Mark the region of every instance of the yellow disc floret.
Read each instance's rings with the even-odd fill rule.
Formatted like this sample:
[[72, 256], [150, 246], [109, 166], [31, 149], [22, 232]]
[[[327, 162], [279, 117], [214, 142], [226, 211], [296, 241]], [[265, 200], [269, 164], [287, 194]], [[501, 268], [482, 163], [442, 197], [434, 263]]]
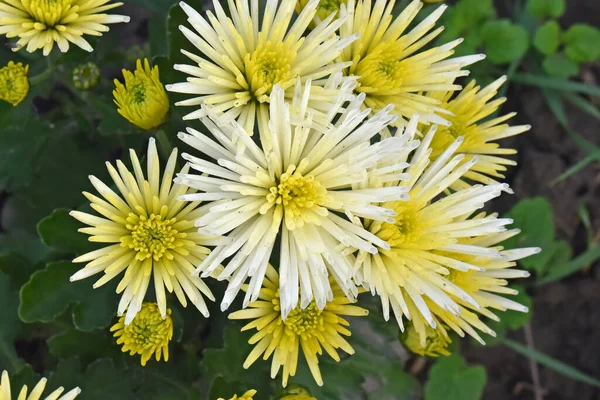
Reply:
[[160, 361], [162, 356], [166, 362], [169, 358], [168, 345], [173, 336], [173, 322], [170, 309], [167, 310], [167, 317], [163, 319], [156, 303], [143, 303], [141, 309], [129, 325], [125, 325], [125, 316], [121, 317], [118, 323], [111, 327], [111, 332], [115, 331], [114, 336], [117, 337], [117, 344], [123, 345], [122, 352], [129, 352], [132, 356], [136, 354], [141, 355], [141, 363], [143, 367], [154, 354], [157, 361]]
[[268, 101], [272, 88], [277, 83], [285, 89], [293, 84], [297, 75], [292, 69], [292, 65], [296, 55], [286, 44], [281, 42], [277, 43], [268, 41], [259, 45], [252, 54], [247, 54], [245, 58], [246, 78], [250, 86], [251, 95], [257, 99], [260, 103]]
[[142, 60], [137, 60], [136, 69], [133, 73], [127, 70], [123, 70], [123, 74], [125, 81], [125, 86], [117, 80], [114, 81], [116, 88], [113, 92], [115, 105], [117, 104], [119, 113], [130, 122], [142, 129], [149, 130], [156, 128], [164, 122], [167, 116], [169, 109], [169, 100], [165, 90], [159, 78], [159, 70], [157, 65], [152, 70], [149, 63], [146, 58], [142, 67]]
[[28, 94], [30, 87], [28, 76], [29, 65], [22, 66], [24, 64], [11, 61], [6, 66], [0, 69], [0, 99], [6, 101], [16, 107]]

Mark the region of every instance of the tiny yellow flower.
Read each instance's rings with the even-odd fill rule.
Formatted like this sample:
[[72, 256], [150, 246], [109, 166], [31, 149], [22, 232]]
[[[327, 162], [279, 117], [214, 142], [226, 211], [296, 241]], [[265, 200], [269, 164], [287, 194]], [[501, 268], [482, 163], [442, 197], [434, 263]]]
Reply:
[[0, 99], [1, 99], [15, 106], [17, 106], [27, 95], [30, 88], [28, 77], [29, 65], [24, 66], [20, 62], [15, 64], [12, 60], [6, 66], [0, 69]]
[[[19, 392], [17, 399], [20, 400], [40, 400], [42, 394], [45, 388], [47, 382], [47, 378], [42, 378], [35, 386], [29, 395], [27, 395], [28, 389], [26, 385], [23, 386]], [[46, 397], [45, 400], [74, 400], [82, 391], [77, 387], [73, 389], [61, 396], [60, 396], [64, 391], [64, 387], [59, 387]], [[0, 400], [12, 400], [11, 387], [9, 377], [7, 371], [3, 371], [0, 380]]]
[[93, 48], [83, 37], [84, 35], [99, 36], [110, 29], [105, 25], [130, 21], [130, 17], [121, 15], [111, 15], [104, 13], [111, 9], [121, 6], [122, 2], [110, 4], [108, 0], [0, 0], [0, 34], [4, 34], [8, 38], [18, 37], [15, 49], [17, 51], [25, 47], [29, 53], [42, 49], [44, 55], [48, 55], [56, 43], [62, 52], [68, 51], [70, 42], [87, 51], [91, 52]]
[[[252, 400], [254, 395], [258, 392], [255, 390], [249, 390], [239, 397], [236, 395], [235, 395], [228, 400]], [[225, 400], [224, 398], [220, 398], [217, 400]]]
[[295, 309], [293, 309], [284, 320], [281, 315], [279, 274], [269, 263], [258, 301], [251, 302], [247, 309], [237, 311], [229, 315], [230, 319], [238, 320], [251, 319], [252, 321], [245, 325], [242, 330], [257, 329], [256, 333], [250, 338], [249, 343], [255, 346], [246, 359], [243, 365], [247, 370], [261, 355], [265, 360], [272, 356], [271, 379], [275, 377], [283, 366], [282, 387], [287, 386], [289, 376], [294, 376], [297, 369], [299, 352], [302, 351], [317, 385], [323, 385], [318, 358], [325, 350], [330, 357], [339, 363], [340, 357], [336, 349], [341, 349], [348, 354], [354, 354], [354, 350], [344, 337], [352, 335], [348, 328], [349, 322], [340, 316], [368, 316], [368, 310], [350, 304], [351, 302], [336, 283], [334, 279], [330, 277], [332, 299], [328, 301], [323, 310], [319, 309], [314, 300], [302, 308], [299, 300]]
[[399, 338], [401, 342], [409, 351], [422, 356], [437, 357], [441, 355], [448, 356], [451, 354], [447, 349], [451, 341], [445, 327], [440, 324], [438, 324], [435, 329], [425, 324], [426, 337], [424, 339], [410, 322], [406, 327], [404, 332], [400, 334]]
[[87, 90], [92, 88], [98, 84], [100, 77], [100, 70], [98, 66], [92, 62], [88, 62], [88, 63], [80, 65], [74, 69], [73, 68], [72, 77], [73, 85], [78, 89], [83, 90]]
[[133, 320], [131, 324], [125, 326], [125, 316], [120, 317], [118, 323], [112, 326], [110, 330], [117, 338], [117, 344], [122, 345], [122, 352], [129, 352], [132, 356], [136, 354], [141, 355], [141, 365], [145, 366], [148, 360], [155, 354], [156, 361], [160, 361], [162, 355], [166, 362], [169, 358], [168, 345], [173, 337], [173, 321], [171, 315], [171, 310], [167, 308], [167, 317], [163, 319], [156, 303], [143, 303], [142, 307]]
[[151, 130], [158, 127], [166, 120], [170, 105], [168, 97], [159, 77], [158, 65], [151, 69], [148, 59], [144, 59], [144, 65], [142, 68], [142, 61], [138, 59], [136, 65], [136, 69], [133, 73], [127, 70], [122, 70], [125, 81], [125, 86], [116, 79], [114, 81], [116, 88], [113, 92], [115, 104], [118, 106], [118, 112], [131, 123], [145, 130]]

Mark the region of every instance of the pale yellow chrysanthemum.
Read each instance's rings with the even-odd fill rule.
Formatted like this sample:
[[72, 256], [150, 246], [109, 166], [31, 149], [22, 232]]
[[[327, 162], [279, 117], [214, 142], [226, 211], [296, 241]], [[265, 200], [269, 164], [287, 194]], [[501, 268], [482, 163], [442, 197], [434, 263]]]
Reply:
[[447, 349], [451, 342], [451, 340], [446, 329], [440, 324], [435, 329], [426, 324], [425, 326], [426, 337], [424, 346], [420, 334], [415, 328], [412, 323], [408, 323], [399, 338], [404, 347], [410, 351], [421, 356], [436, 357], [441, 355], [448, 356], [451, 354]]
[[[104, 271], [104, 276], [94, 284], [94, 288], [100, 287], [124, 271], [124, 275], [117, 288], [118, 293], [124, 292], [117, 310], [120, 317], [126, 310], [125, 325], [129, 325], [141, 308], [152, 277], [160, 314], [163, 319], [167, 318], [167, 304], [164, 287], [170, 292], [174, 292], [184, 308], [187, 304], [186, 296], [207, 317], [209, 313], [202, 294], [214, 301], [213, 295], [205, 283], [198, 276], [192, 276], [194, 269], [210, 252], [206, 246], [221, 244], [220, 239], [199, 234], [192, 222], [204, 214], [198, 207], [199, 202], [186, 203], [178, 200], [179, 196], [192, 192], [185, 186], [172, 183], [177, 157], [177, 148], [171, 153], [161, 179], [159, 158], [154, 139], [150, 139], [147, 154], [147, 176], [145, 177], [137, 155], [131, 148], [130, 155], [134, 173], [130, 172], [122, 161], [118, 160], [116, 170], [110, 162], [105, 164], [120, 195], [94, 176], [90, 176], [91, 183], [104, 199], [87, 192], [83, 192], [91, 206], [101, 217], [78, 211], [70, 212], [73, 217], [89, 226], [78, 231], [89, 235], [92, 242], [108, 244], [107, 246], [76, 258], [73, 262], [78, 263], [86, 262], [86, 266], [71, 277], [72, 281], [80, 280]], [[186, 173], [190, 168], [186, 165], [180, 172]]]
[[249, 343], [255, 346], [244, 362], [244, 368], [249, 368], [261, 355], [265, 361], [272, 356], [271, 377], [275, 377], [283, 366], [282, 383], [286, 387], [289, 376], [294, 376], [297, 368], [299, 352], [301, 348], [315, 381], [320, 385], [324, 385], [318, 364], [318, 357], [324, 350], [336, 361], [341, 361], [336, 349], [341, 349], [350, 355], [355, 351], [343, 336], [350, 336], [349, 323], [340, 316], [368, 316], [368, 310], [353, 305], [331, 278], [332, 297], [321, 311], [313, 301], [303, 309], [298, 301], [296, 308], [291, 311], [286, 319], [282, 319], [280, 307], [279, 273], [269, 264], [258, 301], [249, 304], [249, 308], [229, 314], [229, 319], [252, 319], [253, 321], [244, 326], [241, 330], [257, 329], [256, 333], [250, 338]]
[[[252, 400], [254, 396], [257, 392], [256, 390], [249, 390], [239, 397], [237, 396], [239, 395], [235, 395], [228, 400]], [[224, 398], [220, 398], [217, 400], [225, 400]]]
[[215, 15], [208, 11], [208, 21], [184, 2], [180, 3], [196, 33], [184, 26], [180, 27], [181, 31], [202, 54], [201, 56], [182, 50], [196, 65], [174, 65], [175, 69], [190, 75], [186, 82], [166, 86], [168, 90], [197, 96], [176, 104], [184, 106], [193, 106], [198, 109], [185, 117], [191, 119], [200, 117], [202, 113], [199, 106], [205, 104], [214, 106], [214, 112], [221, 114], [224, 121], [237, 120], [249, 133], [253, 133], [255, 120], [263, 131], [269, 119], [268, 112], [269, 96], [274, 86], [278, 85], [286, 91], [286, 97], [292, 96], [297, 77], [313, 86], [309, 106], [318, 121], [327, 111], [327, 99], [337, 96], [335, 91], [327, 89], [320, 80], [350, 64], [332, 62], [356, 36], [351, 34], [342, 39], [334, 34], [345, 18], [334, 20], [334, 14], [326, 19], [308, 35], [304, 35], [316, 12], [320, 0], [311, 0], [298, 16], [294, 18], [295, 0], [268, 0], [263, 7], [258, 0], [228, 0], [229, 15], [224, 11], [220, 2], [214, 0]]
[[[500, 179], [505, 178], [502, 172], [506, 170], [506, 166], [516, 165], [515, 161], [503, 157], [517, 153], [514, 149], [501, 148], [496, 141], [528, 131], [531, 125], [510, 126], [504, 122], [512, 118], [517, 113], [511, 113], [488, 120], [484, 120], [497, 111], [500, 106], [507, 100], [503, 97], [492, 100], [498, 93], [498, 89], [506, 82], [506, 77], [502, 77], [482, 89], [473, 80], [453, 98], [454, 92], [432, 94], [443, 102], [441, 107], [453, 114], [445, 116], [452, 126], [440, 126], [431, 144], [432, 152], [431, 158], [435, 160], [460, 135], [464, 138], [456, 153], [466, 154], [465, 161], [478, 155], [478, 162], [468, 171], [464, 174], [463, 178], [469, 180], [486, 184], [499, 183], [493, 178]], [[462, 179], [451, 185], [453, 189], [463, 188], [469, 185]]]
[[29, 65], [24, 66], [20, 62], [15, 64], [13, 61], [9, 61], [8, 64], [0, 69], [0, 100], [4, 100], [16, 107], [27, 95], [30, 88], [30, 84], [28, 78]]
[[422, 49], [442, 32], [443, 26], [431, 31], [447, 6], [441, 6], [409, 31], [405, 32], [424, 4], [417, 0], [411, 2], [395, 20], [392, 13], [396, 1], [376, 0], [373, 6], [371, 0], [348, 0], [347, 9], [352, 16], [346, 20], [340, 29], [341, 36], [345, 36], [358, 33], [360, 38], [343, 50], [337, 62], [352, 62], [351, 66], [346, 70], [347, 74], [358, 76], [358, 83], [355, 92], [366, 94], [365, 106], [371, 108], [375, 112], [393, 103], [395, 113], [399, 114], [398, 125], [403, 125], [416, 113], [420, 114], [422, 123], [433, 123], [449, 125], [445, 118], [450, 114], [441, 105], [441, 101], [426, 95], [426, 91], [446, 91], [457, 90], [461, 87], [453, 83], [456, 78], [468, 74], [462, 68], [484, 58], [483, 54], [456, 58], [449, 58], [454, 52], [454, 48], [461, 43], [461, 39], [426, 50]]
[[112, 326], [110, 330], [117, 338], [117, 344], [122, 345], [122, 352], [129, 352], [131, 356], [137, 354], [141, 355], [141, 365], [145, 366], [148, 360], [154, 355], [157, 362], [164, 358], [165, 363], [169, 358], [169, 353], [168, 346], [173, 337], [173, 320], [171, 314], [171, 310], [167, 308], [167, 316], [163, 319], [156, 303], [143, 303], [141, 309], [129, 325], [125, 325], [125, 316], [120, 317], [118, 323]]
[[48, 55], [56, 43], [62, 52], [68, 51], [70, 42], [87, 51], [92, 52], [93, 48], [83, 37], [84, 35], [99, 36], [110, 29], [105, 25], [114, 23], [129, 22], [130, 17], [121, 15], [109, 15], [104, 13], [109, 10], [120, 6], [124, 3], [110, 3], [110, 0], [0, 0], [0, 34], [4, 34], [8, 38], [19, 38], [16, 44], [15, 52], [25, 47], [30, 53], [42, 48], [44, 55]]
[[[33, 389], [29, 395], [27, 394], [28, 390], [26, 385], [23, 386], [18, 393], [17, 400], [40, 400], [47, 382], [47, 378], [42, 378]], [[43, 399], [46, 400], [74, 400], [82, 391], [77, 387], [64, 394], [61, 394], [65, 391], [63, 387], [59, 387]], [[3, 371], [0, 380], [0, 400], [13, 400], [11, 390], [10, 380], [7, 371]]]
[[[445, 191], [478, 161], [476, 157], [464, 163], [464, 154], [454, 155], [464, 138], [457, 138], [433, 163], [430, 159], [430, 144], [435, 134], [435, 125], [424, 138], [410, 158], [411, 166], [407, 170], [408, 176], [394, 181], [389, 179], [386, 160], [382, 160], [373, 169], [369, 178], [369, 186], [403, 185], [409, 189], [410, 200], [385, 203], [381, 206], [396, 211], [395, 223], [365, 220], [365, 228], [389, 244], [390, 250], [382, 249], [376, 254], [359, 251], [355, 279], [381, 298], [385, 320], [389, 318], [390, 305], [400, 327], [404, 329], [404, 318], [409, 319], [420, 336], [422, 347], [426, 344], [427, 333], [426, 324], [435, 329], [441, 322], [462, 335], [466, 332], [482, 343], [482, 339], [474, 328], [489, 334], [494, 334], [470, 309], [481, 311], [487, 304], [480, 299], [492, 298], [503, 305], [526, 311], [508, 300], [502, 301], [488, 293], [475, 295], [469, 288], [455, 282], [452, 277], [456, 273], [496, 274], [486, 270], [487, 266], [501, 264], [507, 268], [515, 265], [511, 261], [539, 252], [538, 248], [517, 249], [504, 254], [500, 248], [490, 246], [485, 239], [490, 234], [504, 234], [506, 225], [512, 223], [511, 219], [499, 218], [494, 214], [479, 218], [471, 218], [472, 214], [486, 203], [508, 189], [506, 184], [476, 185], [444, 196]], [[413, 118], [402, 134], [415, 138], [417, 121]], [[528, 272], [510, 269], [503, 273], [507, 278], [526, 277]], [[390, 157], [389, 163], [397, 163], [399, 157]]]
[[149, 130], [156, 128], [165, 122], [170, 106], [168, 97], [159, 77], [159, 69], [157, 65], [151, 68], [147, 59], [144, 59], [144, 64], [138, 59], [136, 63], [136, 69], [133, 73], [125, 69], [122, 71], [125, 82], [125, 86], [115, 78], [114, 83], [117, 88], [113, 91], [114, 101], [118, 108], [118, 112], [131, 123], [142, 129]]

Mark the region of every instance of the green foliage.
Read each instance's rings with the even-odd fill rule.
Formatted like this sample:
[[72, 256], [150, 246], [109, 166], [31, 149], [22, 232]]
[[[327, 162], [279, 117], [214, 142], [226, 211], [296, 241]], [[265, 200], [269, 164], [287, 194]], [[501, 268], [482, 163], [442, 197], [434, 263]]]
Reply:
[[566, 6], [566, 0], [528, 0], [526, 8], [529, 14], [541, 19], [548, 17], [558, 18], [565, 12]]
[[521, 58], [527, 50], [529, 45], [529, 37], [527, 31], [522, 27], [512, 23], [508, 20], [495, 20], [487, 22], [481, 29], [482, 40], [486, 49], [488, 59], [495, 64], [506, 64]]
[[542, 65], [544, 70], [548, 75], [560, 78], [566, 79], [571, 77], [575, 75], [579, 72], [579, 65], [571, 60], [562, 53], [553, 54], [545, 58]]
[[580, 63], [585, 62], [591, 62], [600, 58], [600, 46], [597, 45], [600, 41], [600, 30], [594, 27], [584, 24], [574, 24], [564, 33], [563, 38], [565, 45], [565, 53], [572, 61]]
[[82, 225], [69, 215], [69, 211], [65, 209], [55, 209], [51, 215], [41, 220], [38, 226], [38, 233], [44, 244], [53, 249], [61, 252], [79, 255], [94, 250], [97, 246], [87, 240], [87, 236], [76, 232]]
[[536, 32], [533, 40], [533, 44], [537, 50], [544, 54], [549, 55], [554, 54], [557, 50], [560, 44], [560, 40], [561, 30], [560, 25], [555, 21], [549, 21], [539, 27]]
[[429, 378], [425, 386], [425, 400], [477, 400], [481, 398], [486, 380], [486, 371], [482, 366], [468, 367], [465, 360], [458, 355], [451, 355], [453, 356], [439, 358], [429, 372]]

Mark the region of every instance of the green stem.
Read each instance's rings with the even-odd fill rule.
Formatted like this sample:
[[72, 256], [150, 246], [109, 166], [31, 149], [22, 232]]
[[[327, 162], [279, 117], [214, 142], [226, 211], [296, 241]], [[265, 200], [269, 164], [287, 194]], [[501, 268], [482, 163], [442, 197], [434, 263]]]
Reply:
[[165, 130], [159, 129], [156, 133], [156, 138], [158, 142], [159, 151], [163, 154], [164, 157], [168, 157], [172, 151], [173, 147], [169, 139], [164, 131]]
[[50, 65], [49, 65], [46, 70], [39, 74], [29, 79], [30, 85], [33, 86], [37, 85], [45, 81], [51, 77], [53, 75], [54, 71], [54, 67]]

